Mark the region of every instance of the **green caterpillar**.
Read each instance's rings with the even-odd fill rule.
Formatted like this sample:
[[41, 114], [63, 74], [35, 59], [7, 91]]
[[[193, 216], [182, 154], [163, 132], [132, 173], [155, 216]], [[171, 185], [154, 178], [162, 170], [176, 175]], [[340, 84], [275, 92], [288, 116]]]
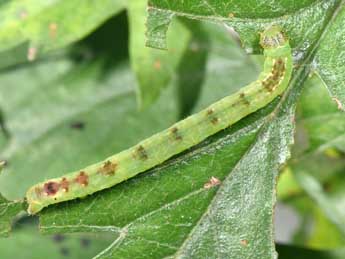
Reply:
[[199, 143], [211, 135], [233, 124], [249, 114], [265, 106], [284, 91], [288, 84], [292, 73], [292, 59], [291, 50], [288, 40], [278, 26], [272, 26], [261, 33], [260, 43], [264, 50], [265, 61], [263, 69], [257, 80], [244, 87], [239, 91], [214, 103], [207, 108], [175, 124], [169, 128], [146, 139], [134, 146], [110, 157], [101, 162], [94, 164], [75, 172], [34, 185], [27, 191], [26, 198], [29, 205], [28, 214], [35, 214], [48, 205], [86, 196], [100, 190], [108, 188], [149, 169], [163, 162], [173, 156]]

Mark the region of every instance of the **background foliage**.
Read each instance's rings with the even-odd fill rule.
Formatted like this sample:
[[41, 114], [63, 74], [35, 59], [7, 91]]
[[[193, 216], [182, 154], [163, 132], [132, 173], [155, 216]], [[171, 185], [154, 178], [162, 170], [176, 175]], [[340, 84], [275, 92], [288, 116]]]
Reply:
[[[43, 258], [47, 256], [59, 258], [160, 258], [167, 257], [206, 258], [264, 258], [274, 258], [277, 249], [280, 258], [344, 258], [345, 228], [345, 179], [343, 175], [345, 168], [345, 114], [344, 65], [345, 37], [345, 2], [341, 0], [268, 1], [264, 0], [150, 1], [148, 11], [146, 1], [97, 0], [32, 0], [10, 1], [0, 1], [0, 106], [1, 114], [0, 157], [8, 162], [0, 177], [0, 236], [8, 236], [13, 225], [11, 237], [0, 239], [0, 258]], [[23, 198], [28, 187], [35, 183], [85, 166], [128, 147], [190, 114], [233, 92], [255, 79], [261, 68], [262, 58], [250, 54], [260, 54], [261, 50], [258, 44], [259, 33], [271, 23], [280, 24], [289, 38], [293, 49], [295, 68], [289, 89], [271, 104], [189, 150], [146, 173], [110, 189], [85, 198], [49, 207], [36, 217], [28, 217], [25, 213], [26, 204]], [[273, 220], [276, 197], [280, 203], [294, 211], [299, 221], [288, 244], [275, 244]], [[223, 183], [210, 189], [203, 187], [213, 176]], [[239, 38], [233, 32], [229, 27], [235, 28]], [[146, 40], [149, 46], [166, 50], [145, 47]]]

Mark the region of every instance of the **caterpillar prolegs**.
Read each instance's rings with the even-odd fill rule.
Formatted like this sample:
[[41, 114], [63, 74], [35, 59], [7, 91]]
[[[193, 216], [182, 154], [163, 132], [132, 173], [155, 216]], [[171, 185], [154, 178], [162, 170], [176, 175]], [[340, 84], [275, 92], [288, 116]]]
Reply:
[[249, 114], [265, 106], [284, 91], [288, 84], [292, 73], [292, 61], [291, 50], [288, 40], [278, 26], [272, 26], [261, 33], [260, 43], [264, 50], [265, 61], [263, 69], [257, 80], [242, 88], [236, 93], [226, 97], [214, 103], [205, 109], [185, 119], [178, 122], [169, 128], [146, 139], [134, 146], [110, 157], [98, 163], [94, 164], [75, 172], [34, 185], [27, 191], [26, 198], [29, 205], [28, 214], [35, 214], [48, 205], [70, 200], [88, 195], [103, 189], [111, 187], [123, 181], [149, 169], [163, 162], [173, 156], [199, 143], [211, 135], [233, 124]]

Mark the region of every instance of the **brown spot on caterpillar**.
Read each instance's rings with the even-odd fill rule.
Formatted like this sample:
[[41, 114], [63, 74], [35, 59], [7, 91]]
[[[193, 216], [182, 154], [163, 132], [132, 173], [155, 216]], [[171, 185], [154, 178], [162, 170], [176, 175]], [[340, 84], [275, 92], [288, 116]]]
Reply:
[[207, 189], [209, 189], [213, 187], [221, 184], [221, 181], [217, 178], [212, 176], [208, 182], [204, 184], [204, 188]]
[[217, 124], [219, 122], [219, 118], [217, 118], [217, 117], [212, 114], [214, 114], [214, 110], [211, 108], [207, 110], [207, 116], [210, 116], [210, 120], [212, 124]]
[[98, 170], [98, 174], [99, 173], [106, 175], [114, 175], [117, 165], [116, 163], [112, 163], [112, 162], [108, 160], [109, 161], [104, 162], [103, 166]]
[[85, 173], [84, 171], [81, 171], [77, 177], [75, 178], [75, 182], [76, 182], [83, 186], [87, 186], [88, 184], [88, 177]]
[[208, 109], [207, 111], [207, 115], [212, 115], [214, 112], [214, 110], [212, 109]]
[[242, 101], [245, 105], [250, 105], [250, 103], [246, 98], [244, 93], [242, 93], [241, 92], [240, 97]]
[[212, 125], [213, 124], [217, 124], [219, 122], [219, 118], [215, 117], [214, 116], [211, 120]]
[[140, 145], [136, 148], [134, 156], [136, 157], [134, 158], [139, 158], [141, 160], [146, 160], [148, 157], [147, 153], [145, 149], [142, 145]]
[[74, 129], [81, 130], [85, 128], [85, 123], [80, 121], [76, 121], [78, 122], [72, 122], [70, 125], [71, 128]]
[[174, 128], [171, 128], [170, 132], [171, 132], [175, 140], [182, 140], [182, 136], [178, 133], [178, 128], [176, 127], [172, 127]]
[[43, 189], [46, 195], [55, 195], [58, 191], [60, 187], [59, 183], [51, 181], [46, 183], [45, 183], [43, 187]]
[[273, 61], [274, 63], [270, 74], [262, 81], [262, 85], [264, 86], [267, 91], [271, 92], [279, 85], [280, 81], [284, 75], [285, 69], [285, 64], [283, 60], [284, 59], [279, 58], [279, 59]]
[[244, 239], [242, 239], [241, 241], [240, 239], [240, 244], [243, 246], [247, 246], [248, 244], [248, 240]]
[[69, 184], [68, 180], [64, 177], [64, 179], [63, 177], [60, 183], [61, 188], [66, 192], [68, 192], [69, 188]]

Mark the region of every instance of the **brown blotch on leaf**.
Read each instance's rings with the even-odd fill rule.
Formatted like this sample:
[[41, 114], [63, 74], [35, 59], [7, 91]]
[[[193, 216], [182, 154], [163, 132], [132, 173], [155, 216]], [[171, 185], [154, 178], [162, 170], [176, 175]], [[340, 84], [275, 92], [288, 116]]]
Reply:
[[66, 192], [70, 191], [69, 190], [69, 182], [65, 177], [63, 178], [62, 179], [60, 183], [61, 188]]
[[60, 187], [60, 184], [56, 182], [51, 181], [46, 183], [45, 183], [43, 187], [43, 189], [45, 193], [45, 194], [50, 195], [55, 195], [58, 191]]
[[116, 163], [112, 163], [112, 162], [108, 160], [109, 161], [104, 162], [103, 166], [98, 170], [98, 174], [99, 173], [107, 175], [114, 175], [114, 174], [116, 170], [117, 165]]
[[172, 127], [174, 128], [170, 128], [172, 129], [170, 130], [175, 140], [182, 140], [182, 136], [178, 133], [178, 128], [176, 127]]
[[51, 38], [55, 38], [56, 37], [58, 25], [54, 22], [53, 22], [49, 24], [49, 28], [50, 36]]
[[75, 179], [76, 182], [83, 186], [87, 186], [88, 184], [88, 177], [85, 173], [84, 171], [81, 171], [77, 177]]
[[70, 124], [70, 126], [72, 129], [83, 130], [85, 127], [85, 123], [80, 121], [76, 121], [78, 122], [74, 122]]
[[65, 240], [65, 236], [61, 234], [55, 234], [53, 237], [53, 241], [57, 243], [59, 243]]
[[210, 180], [206, 183], [204, 184], [204, 188], [207, 189], [209, 189], [213, 187], [221, 184], [221, 181], [217, 178], [212, 176]]
[[147, 153], [145, 149], [142, 145], [140, 145], [136, 148], [135, 153], [135, 158], [139, 158], [141, 160], [146, 160], [148, 157]]
[[247, 246], [248, 244], [248, 240], [244, 239], [242, 240], [240, 240], [240, 244], [243, 246]]
[[28, 61], [34, 61], [36, 59], [37, 55], [37, 48], [35, 47], [30, 47], [28, 48], [27, 57]]
[[89, 247], [91, 243], [91, 240], [86, 238], [81, 238], [80, 242], [82, 247]]
[[161, 68], [161, 61], [160, 60], [156, 60], [154, 63], [154, 67], [156, 70], [160, 70]]

